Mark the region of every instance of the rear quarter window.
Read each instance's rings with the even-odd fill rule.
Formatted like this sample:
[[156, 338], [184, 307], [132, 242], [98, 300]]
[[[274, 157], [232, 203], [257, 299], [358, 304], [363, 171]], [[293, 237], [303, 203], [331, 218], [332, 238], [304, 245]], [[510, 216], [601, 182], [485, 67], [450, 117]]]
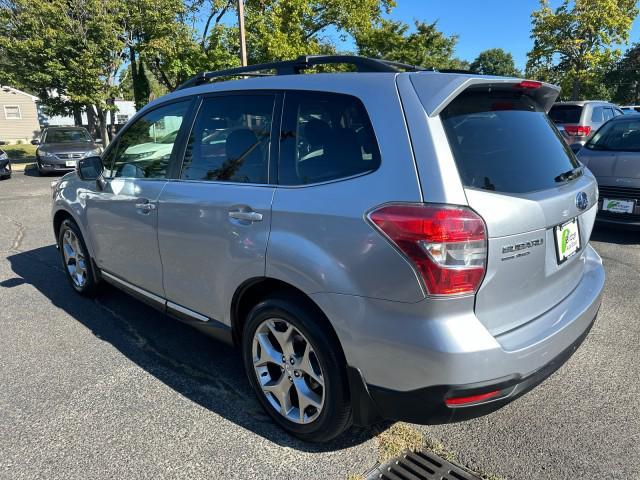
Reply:
[[558, 176], [578, 167], [578, 162], [548, 117], [532, 99], [524, 94], [510, 91], [467, 91], [455, 99], [440, 115], [464, 186], [492, 191], [519, 194], [542, 190], [558, 186]]

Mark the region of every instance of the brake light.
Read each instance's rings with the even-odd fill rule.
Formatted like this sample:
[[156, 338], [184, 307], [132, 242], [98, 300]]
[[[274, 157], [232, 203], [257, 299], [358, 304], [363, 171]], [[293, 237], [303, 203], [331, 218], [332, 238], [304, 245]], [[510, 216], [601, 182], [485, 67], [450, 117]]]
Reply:
[[574, 136], [588, 136], [591, 132], [591, 126], [584, 126], [580, 125], [574, 126], [566, 126], [565, 124], [565, 130], [569, 135]]
[[513, 86], [516, 88], [529, 89], [537, 89], [541, 87], [542, 83], [537, 81], [525, 80]]
[[485, 224], [482, 218], [470, 209], [463, 207], [420, 204], [396, 204], [381, 207], [369, 214], [370, 221], [414, 264], [420, 275], [428, 292], [433, 295], [451, 295], [475, 293], [479, 287], [485, 274], [487, 255], [487, 240]]

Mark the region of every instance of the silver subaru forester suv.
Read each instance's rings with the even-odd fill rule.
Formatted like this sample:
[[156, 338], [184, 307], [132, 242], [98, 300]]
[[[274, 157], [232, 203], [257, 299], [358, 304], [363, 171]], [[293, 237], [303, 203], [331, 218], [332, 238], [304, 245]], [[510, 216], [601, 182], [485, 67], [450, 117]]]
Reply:
[[[554, 86], [532, 81], [441, 72], [360, 57], [311, 56], [289, 61], [200, 74], [175, 91], [140, 110], [100, 157], [81, 159], [76, 170], [53, 186], [53, 229], [70, 285], [83, 296], [98, 293], [103, 280], [123, 289], [172, 316], [241, 348], [248, 379], [264, 409], [287, 431], [305, 440], [327, 441], [353, 424], [368, 425], [385, 418], [426, 424], [458, 421], [491, 412], [530, 390], [564, 363], [587, 335], [599, 309], [605, 277], [601, 259], [588, 243], [597, 211], [597, 187], [593, 175], [579, 164], [546, 114], [560, 91]], [[301, 75], [310, 66], [347, 63], [354, 72]]]

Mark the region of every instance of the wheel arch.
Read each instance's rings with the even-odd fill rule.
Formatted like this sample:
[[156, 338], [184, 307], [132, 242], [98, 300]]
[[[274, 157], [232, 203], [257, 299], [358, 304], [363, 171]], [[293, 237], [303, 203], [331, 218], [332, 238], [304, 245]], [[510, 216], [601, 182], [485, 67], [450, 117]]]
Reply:
[[291, 295], [305, 306], [315, 312], [327, 331], [338, 346], [340, 355], [346, 366], [346, 358], [339, 338], [329, 318], [313, 299], [300, 289], [284, 281], [269, 277], [256, 277], [246, 281], [237, 288], [232, 299], [230, 315], [233, 339], [236, 345], [240, 345], [243, 330], [247, 315], [253, 307], [262, 300], [277, 293]]
[[98, 268], [95, 261], [94, 252], [92, 248], [91, 242], [89, 242], [87, 234], [81, 222], [68, 210], [64, 208], [59, 208], [53, 215], [53, 230], [56, 244], [56, 248], [58, 248], [58, 239], [61, 226], [65, 220], [72, 220], [82, 235], [82, 239], [86, 248], [88, 250], [93, 267], [93, 275], [96, 282], [100, 281], [100, 276]]

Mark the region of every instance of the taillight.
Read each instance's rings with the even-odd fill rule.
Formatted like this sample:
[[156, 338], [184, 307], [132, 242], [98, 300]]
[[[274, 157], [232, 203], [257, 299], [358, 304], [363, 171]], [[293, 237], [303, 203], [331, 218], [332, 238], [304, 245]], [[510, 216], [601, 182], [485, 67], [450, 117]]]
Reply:
[[479, 287], [485, 274], [487, 255], [487, 239], [485, 225], [483, 219], [473, 211], [464, 207], [421, 204], [395, 204], [380, 207], [369, 214], [370, 221], [413, 263], [420, 274], [428, 293], [434, 295], [450, 295], [475, 293]]
[[591, 126], [585, 126], [579, 125], [577, 126], [564, 126], [565, 130], [569, 135], [574, 136], [588, 136], [591, 132]]

